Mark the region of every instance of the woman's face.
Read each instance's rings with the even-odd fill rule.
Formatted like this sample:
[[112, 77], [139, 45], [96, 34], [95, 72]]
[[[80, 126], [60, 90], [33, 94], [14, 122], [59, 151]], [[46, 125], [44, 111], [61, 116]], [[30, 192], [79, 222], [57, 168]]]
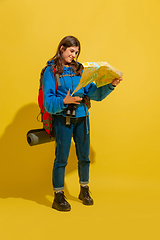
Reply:
[[68, 64], [71, 63], [76, 56], [79, 50], [79, 47], [77, 46], [72, 46], [65, 49], [67, 50], [63, 50], [63, 46], [61, 47], [62, 55], [62, 56], [64, 60], [64, 64]]

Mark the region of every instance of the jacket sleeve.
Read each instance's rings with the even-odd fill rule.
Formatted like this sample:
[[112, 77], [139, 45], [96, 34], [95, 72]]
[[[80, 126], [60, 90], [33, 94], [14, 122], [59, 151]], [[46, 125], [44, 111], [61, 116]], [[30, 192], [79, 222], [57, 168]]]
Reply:
[[49, 66], [45, 71], [43, 77], [43, 98], [44, 106], [47, 112], [51, 113], [49, 114], [54, 114], [59, 113], [66, 109], [67, 105], [64, 105], [63, 102], [63, 97], [61, 96], [56, 97], [56, 87], [54, 75], [51, 71]]
[[110, 94], [114, 89], [115, 88], [111, 83], [98, 88], [97, 88], [95, 83], [92, 83], [88, 85], [84, 88], [84, 91], [85, 95], [89, 97], [91, 100], [100, 101], [102, 100]]

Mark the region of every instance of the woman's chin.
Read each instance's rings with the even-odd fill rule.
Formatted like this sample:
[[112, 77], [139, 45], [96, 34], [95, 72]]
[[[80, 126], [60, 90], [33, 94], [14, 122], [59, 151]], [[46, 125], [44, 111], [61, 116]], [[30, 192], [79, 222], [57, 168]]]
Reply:
[[64, 61], [64, 65], [67, 65], [72, 63], [73, 59], [68, 59], [70, 60]]

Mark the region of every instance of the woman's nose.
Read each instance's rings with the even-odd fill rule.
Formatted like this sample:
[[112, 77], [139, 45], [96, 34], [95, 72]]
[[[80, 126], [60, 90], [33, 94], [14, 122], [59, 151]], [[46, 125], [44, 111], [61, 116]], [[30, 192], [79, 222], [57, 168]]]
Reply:
[[72, 55], [74, 58], [76, 57], [76, 53], [74, 51]]

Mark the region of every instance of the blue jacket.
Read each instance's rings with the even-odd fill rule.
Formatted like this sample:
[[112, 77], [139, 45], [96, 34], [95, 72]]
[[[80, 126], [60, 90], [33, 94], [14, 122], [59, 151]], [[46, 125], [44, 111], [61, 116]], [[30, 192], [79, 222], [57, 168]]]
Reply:
[[[48, 62], [49, 67], [47, 67], [44, 73], [43, 78], [43, 98], [44, 104], [46, 111], [54, 115], [61, 115], [66, 116], [65, 111], [68, 105], [63, 105], [63, 100], [67, 94], [69, 89], [70, 89], [72, 93], [79, 83], [81, 76], [62, 76], [65, 75], [75, 74], [72, 69], [72, 67], [65, 67], [64, 65], [64, 69], [62, 75], [60, 79], [61, 86], [58, 86], [57, 90], [56, 92], [56, 87], [54, 74], [52, 70], [51, 71], [51, 66], [53, 63], [53, 61], [49, 61], [51, 62]], [[99, 88], [96, 87], [96, 84], [92, 83], [91, 83], [86, 86], [87, 87], [82, 88], [76, 92], [73, 96], [78, 96], [82, 98], [87, 95], [91, 100], [100, 101], [102, 100], [114, 90], [114, 86], [111, 84], [106, 85]], [[86, 116], [85, 105], [86, 104], [82, 103], [77, 105], [76, 116], [77, 117], [84, 117]], [[89, 115], [88, 108], [86, 108], [87, 112], [87, 115]]]

